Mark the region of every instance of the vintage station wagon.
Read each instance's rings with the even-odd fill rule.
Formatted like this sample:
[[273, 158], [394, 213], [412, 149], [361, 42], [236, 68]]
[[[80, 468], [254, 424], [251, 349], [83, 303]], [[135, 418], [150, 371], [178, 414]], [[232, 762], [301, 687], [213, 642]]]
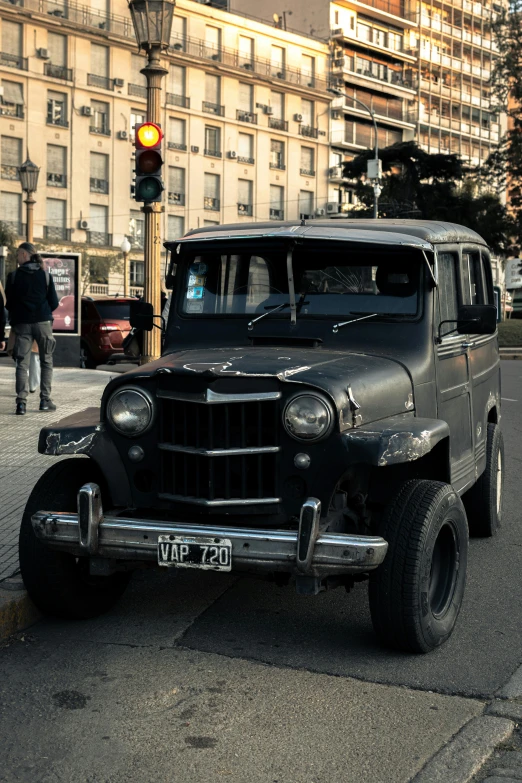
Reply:
[[[41, 430], [39, 452], [51, 455], [75, 455], [52, 465], [33, 490], [22, 521], [20, 551], [22, 575], [33, 601], [45, 612], [68, 618], [90, 617], [107, 610], [123, 592], [133, 569], [145, 567], [247, 571], [293, 585], [304, 596], [368, 579], [371, 616], [377, 637], [387, 646], [424, 653], [443, 643], [453, 630], [464, 597], [469, 534], [493, 536], [501, 520], [503, 444], [500, 429], [499, 356], [489, 250], [479, 235], [463, 227], [447, 223], [407, 221], [315, 221], [222, 226], [191, 231], [180, 241], [168, 243], [171, 302], [162, 358], [113, 379], [105, 389], [100, 410], [92, 408]], [[154, 327], [149, 305], [138, 305], [132, 321], [146, 330]]]

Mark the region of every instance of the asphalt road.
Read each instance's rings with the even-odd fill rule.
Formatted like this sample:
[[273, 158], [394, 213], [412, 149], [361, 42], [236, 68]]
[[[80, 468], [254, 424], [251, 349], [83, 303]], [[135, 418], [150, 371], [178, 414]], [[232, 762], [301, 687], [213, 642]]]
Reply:
[[0, 653], [0, 781], [88, 781], [92, 783], [128, 781], [231, 781], [239, 783], [295, 783], [408, 781], [439, 748], [489, 700], [521, 664], [522, 572], [522, 527], [520, 523], [520, 481], [522, 457], [522, 361], [504, 361], [502, 378], [503, 420], [507, 464], [503, 526], [496, 539], [471, 541], [466, 595], [456, 631], [445, 647], [424, 657], [392, 653], [377, 646], [371, 627], [365, 584], [348, 594], [339, 589], [310, 599], [259, 580], [208, 573], [139, 573], [119, 605], [110, 614], [90, 622], [67, 624], [44, 619]]

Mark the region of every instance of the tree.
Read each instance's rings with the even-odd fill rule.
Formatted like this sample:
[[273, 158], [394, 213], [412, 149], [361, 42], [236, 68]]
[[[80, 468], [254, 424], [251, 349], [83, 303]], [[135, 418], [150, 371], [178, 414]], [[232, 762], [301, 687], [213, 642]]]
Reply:
[[[513, 240], [515, 245], [522, 246], [522, 0], [509, 0], [508, 5], [503, 7], [493, 25], [493, 35], [498, 52], [491, 75], [493, 107], [497, 112], [505, 112], [508, 117], [508, 129], [499, 146], [488, 159], [483, 169], [483, 175], [497, 191], [507, 191], [508, 207], [513, 219]], [[519, 248], [512, 246], [511, 251], [518, 255]]]
[[[402, 142], [378, 151], [383, 165], [383, 186], [379, 212], [381, 217], [441, 220], [462, 224], [476, 231], [484, 238], [495, 253], [504, 253], [509, 245], [512, 223], [497, 194], [490, 192], [480, 194], [472, 173], [456, 154], [429, 154], [413, 142]], [[367, 160], [373, 156], [372, 151], [365, 151], [344, 165], [344, 176], [357, 180], [355, 191], [358, 198], [366, 208], [356, 214], [369, 214], [373, 201], [373, 189], [364, 179]]]
[[84, 256], [82, 266], [82, 295], [86, 294], [91, 284], [99, 283], [104, 284], [108, 283], [111, 273], [120, 274], [123, 267], [123, 263], [120, 252], [115, 251], [104, 252], [103, 255], [90, 254]]

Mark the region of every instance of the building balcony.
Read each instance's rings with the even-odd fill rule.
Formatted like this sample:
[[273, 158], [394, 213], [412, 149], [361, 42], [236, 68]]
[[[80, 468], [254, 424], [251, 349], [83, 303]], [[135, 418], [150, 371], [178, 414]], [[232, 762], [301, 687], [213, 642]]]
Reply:
[[131, 285], [130, 288], [130, 296], [138, 298], [140, 298], [145, 295], [144, 294], [144, 288], [142, 284], [142, 286], [134, 285], [136, 286]]
[[167, 144], [168, 149], [175, 150], [183, 151], [187, 151], [187, 145], [181, 143], [168, 141]]
[[147, 98], [147, 90], [146, 86], [128, 83], [128, 95], [139, 97], [145, 99]]
[[246, 204], [238, 203], [238, 215], [243, 216], [250, 216], [250, 218], [253, 214], [253, 205], [249, 204]]
[[170, 205], [183, 206], [185, 205], [185, 193], [183, 193], [168, 191], [168, 202]]
[[329, 168], [329, 180], [332, 182], [341, 183], [344, 181], [343, 168], [345, 168], [341, 165], [337, 165]]
[[225, 108], [223, 105], [216, 104], [204, 101], [202, 103], [202, 111], [208, 113], [213, 114], [217, 116], [224, 116], [224, 112]]
[[56, 126], [62, 128], [69, 128], [69, 122], [65, 118], [59, 117], [54, 117], [48, 113], [46, 123], [50, 125]]
[[3, 220], [2, 219], [2, 223], [14, 232], [19, 237], [24, 237], [25, 239], [26, 233], [26, 224], [19, 221]]
[[56, 241], [71, 241], [72, 229], [67, 228], [62, 226], [49, 226], [45, 225], [43, 228], [43, 237], [45, 240]]
[[255, 163], [255, 159], [250, 157], [240, 156], [237, 157], [237, 162], [239, 163], [252, 165]]
[[204, 151], [204, 155], [211, 157], [220, 158], [222, 158], [222, 152], [213, 148], [205, 148]]
[[287, 132], [288, 130], [288, 123], [287, 121], [269, 116], [269, 128], [280, 131]]
[[168, 92], [166, 94], [166, 104], [183, 108], [190, 108], [190, 98]]
[[111, 136], [111, 131], [110, 129], [105, 127], [106, 126], [92, 126], [92, 124], [89, 128], [90, 133], [107, 136]]
[[393, 68], [378, 61], [354, 56], [349, 54], [344, 56], [341, 70], [345, 73], [352, 74], [355, 79], [367, 79], [388, 84], [391, 88], [395, 88], [413, 90], [413, 71], [411, 68], [401, 69]]
[[0, 175], [1, 179], [11, 180], [15, 180], [15, 181], [19, 180], [18, 167], [14, 165], [1, 164], [0, 171]]
[[270, 220], [283, 220], [284, 218], [284, 211], [283, 209], [275, 208], [270, 208], [269, 212], [269, 216]]
[[24, 119], [24, 113], [22, 104], [0, 104], [0, 115], [7, 116], [15, 118]]
[[112, 235], [104, 232], [87, 230], [86, 235], [87, 233], [87, 244], [95, 246], [102, 246], [107, 247], [112, 246]]
[[109, 194], [109, 184], [108, 180], [92, 177], [90, 177], [90, 192], [104, 194]]
[[253, 124], [257, 124], [258, 120], [258, 116], [256, 113], [252, 113], [247, 111], [237, 109], [236, 112], [236, 116], [237, 120], [243, 122]]
[[314, 138], [314, 139], [318, 138], [319, 133], [318, 129], [311, 126], [305, 125], [300, 125], [299, 130], [300, 135], [310, 138]]
[[110, 91], [114, 91], [114, 80], [108, 77], [95, 74], [87, 73], [87, 85], [92, 86]]
[[28, 71], [28, 59], [20, 56], [7, 53], [3, 52], [0, 52], [0, 65], [8, 67]]
[[67, 184], [67, 178], [65, 174], [52, 172], [47, 172], [47, 177], [46, 181], [48, 186], [63, 188], [66, 188]]
[[73, 81], [73, 73], [72, 69], [59, 65], [55, 65], [50, 62], [44, 62], [44, 74], [50, 77], [58, 79], [65, 81]]
[[104, 284], [105, 283], [92, 283], [89, 287], [90, 295], [96, 295], [107, 296], [109, 292], [109, 287], [108, 283]]
[[315, 177], [316, 173], [314, 169], [309, 169], [301, 168], [299, 173], [303, 176], [310, 177]]
[[278, 170], [282, 170], [282, 171], [286, 170], [286, 165], [281, 161], [270, 161], [269, 166], [270, 169]]
[[220, 200], [217, 198], [205, 196], [204, 199], [204, 210], [219, 211], [220, 207]]

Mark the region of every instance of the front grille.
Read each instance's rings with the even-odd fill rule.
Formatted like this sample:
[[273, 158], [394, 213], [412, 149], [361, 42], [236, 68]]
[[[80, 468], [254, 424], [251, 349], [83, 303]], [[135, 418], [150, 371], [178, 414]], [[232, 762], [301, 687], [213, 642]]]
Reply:
[[213, 403], [198, 402], [176, 399], [160, 399], [160, 447], [161, 460], [160, 495], [165, 498], [208, 505], [224, 505], [245, 502], [277, 502], [280, 415], [278, 400]]

